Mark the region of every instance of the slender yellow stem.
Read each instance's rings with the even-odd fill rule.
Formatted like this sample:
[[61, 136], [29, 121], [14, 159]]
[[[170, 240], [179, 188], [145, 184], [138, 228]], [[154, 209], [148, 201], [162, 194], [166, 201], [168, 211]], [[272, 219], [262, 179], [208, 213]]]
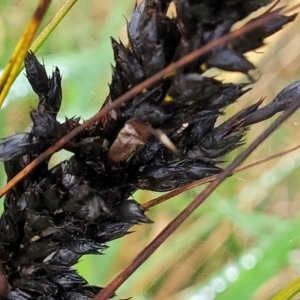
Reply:
[[8, 63], [0, 79], [0, 107], [1, 107], [8, 92], [12, 84], [19, 73], [20, 67], [23, 63], [24, 58], [28, 49], [31, 44], [35, 34], [48, 8], [50, 4], [51, 0], [40, 0], [35, 12], [33, 16], [22, 35], [18, 42]]
[[300, 278], [297, 279], [285, 288], [275, 296], [271, 299], [274, 300], [287, 300], [291, 299], [294, 296], [300, 292]]
[[57, 26], [63, 19], [65, 16], [67, 14], [77, 1], [78, 0], [66, 0], [65, 2], [59, 10], [47, 25], [42, 31], [32, 44], [30, 48], [35, 53], [41, 46], [44, 42]]
[[34, 15], [31, 20], [17, 44], [10, 60], [6, 67], [0, 80], [0, 107], [2, 106], [3, 102], [9, 91], [11, 86], [17, 77], [24, 67], [23, 62], [26, 54], [29, 48], [34, 52], [38, 50], [44, 42], [74, 5], [78, 0], [66, 0], [62, 6], [52, 19], [42, 31], [32, 44], [32, 42], [35, 34], [46, 12], [51, 0], [40, 0], [39, 4]]

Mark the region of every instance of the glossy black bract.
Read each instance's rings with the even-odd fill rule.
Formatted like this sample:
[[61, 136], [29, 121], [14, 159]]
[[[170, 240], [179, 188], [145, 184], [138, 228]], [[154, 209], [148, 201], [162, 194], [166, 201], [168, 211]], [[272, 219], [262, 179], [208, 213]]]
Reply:
[[[217, 125], [217, 119], [224, 113], [224, 109], [249, 90], [246, 84], [225, 83], [205, 75], [205, 70], [214, 67], [247, 74], [256, 67], [243, 55], [247, 51], [261, 47], [265, 38], [279, 30], [296, 17], [279, 15], [266, 22], [252, 32], [242, 35], [228, 44], [219, 47], [139, 94], [122, 106], [109, 112], [103, 119], [89, 127], [65, 145], [65, 149], [74, 153], [71, 158], [49, 169], [47, 160], [29, 174], [6, 195], [3, 214], [0, 220], [0, 260], [10, 288], [9, 293], [0, 297], [13, 300], [44, 299], [76, 299], [84, 300], [91, 299], [100, 291], [99, 287], [91, 286], [71, 268], [84, 254], [101, 254], [107, 247], [106, 242], [125, 236], [134, 224], [152, 222], [145, 214], [145, 209], [130, 196], [139, 189], [158, 191], [169, 191], [191, 182], [221, 172], [219, 165], [224, 155], [243, 144], [244, 134], [250, 125], [264, 120], [285, 109], [295, 95], [299, 95], [300, 83], [296, 82], [282, 91], [271, 103], [260, 109], [261, 100]], [[116, 64], [112, 69], [112, 80], [109, 94], [104, 104], [108, 105], [135, 85], [174, 61], [229, 32], [234, 24], [259, 8], [273, 1], [265, 0], [241, 1], [200, 1], [174, 0], [178, 17], [169, 19], [166, 12], [171, 1], [145, 0], [135, 7], [128, 28], [129, 46], [111, 39]], [[80, 124], [80, 118], [71, 118], [62, 123], [56, 119], [62, 100], [61, 76], [58, 67], [49, 78], [44, 67], [31, 52], [27, 54], [25, 65], [27, 78], [38, 98], [37, 108], [30, 113], [33, 124], [30, 132], [17, 134], [3, 139], [0, 144], [0, 158], [3, 162], [9, 180], [40, 154], [55, 142]]]

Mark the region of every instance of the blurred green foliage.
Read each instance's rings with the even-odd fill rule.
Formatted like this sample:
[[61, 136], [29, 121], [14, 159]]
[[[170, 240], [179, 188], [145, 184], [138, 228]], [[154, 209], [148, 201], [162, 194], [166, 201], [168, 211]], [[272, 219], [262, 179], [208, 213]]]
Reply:
[[[299, 178], [300, 150], [286, 156], [242, 172], [229, 178], [218, 189], [176, 232], [128, 281], [117, 292], [123, 298], [131, 296], [135, 299], [191, 299], [195, 300], [226, 299], [268, 299], [300, 275], [300, 253]], [[78, 2], [37, 53], [38, 57], [43, 59], [49, 73], [58, 64], [63, 77], [63, 104], [59, 118], [77, 116], [87, 119], [98, 111], [107, 94], [111, 75], [110, 68], [113, 59], [109, 36], [119, 37], [126, 43], [126, 19], [130, 16], [135, 1], [92, 0]], [[91, 284], [105, 285], [123, 268], [192, 200], [202, 188], [197, 188], [156, 207], [149, 212], [149, 217], [156, 221], [153, 225], [136, 226], [133, 233], [123, 239], [111, 242], [105, 256], [85, 256], [77, 267]], [[299, 60], [300, 50], [298, 29], [300, 25], [298, 20], [268, 41], [268, 46], [262, 49], [263, 54], [251, 53], [251, 58], [260, 69], [262, 76], [249, 92], [239, 102], [228, 109], [227, 113], [231, 114], [263, 96], [269, 101], [284, 87], [299, 77]], [[0, 69], [4, 68], [13, 48], [35, 9], [36, 1], [0, 0]], [[0, 137], [27, 130], [30, 125], [29, 112], [36, 102], [36, 97], [29, 89], [24, 74], [20, 74], [0, 114]], [[299, 113], [297, 113], [251, 156], [250, 160], [258, 159], [297, 145], [299, 128]], [[255, 125], [248, 135], [249, 142], [272, 121]], [[62, 1], [53, 1], [43, 25], [45, 25], [60, 7]], [[153, 193], [141, 191], [134, 196], [143, 203], [154, 197]], [[52, 160], [53, 165], [69, 155], [65, 152], [56, 154]], [[235, 75], [221, 74], [225, 80], [242, 80]], [[5, 175], [1, 164], [1, 187], [5, 182]], [[224, 159], [229, 161], [238, 154], [240, 149]], [[297, 2], [285, 0], [282, 4], [291, 4]]]

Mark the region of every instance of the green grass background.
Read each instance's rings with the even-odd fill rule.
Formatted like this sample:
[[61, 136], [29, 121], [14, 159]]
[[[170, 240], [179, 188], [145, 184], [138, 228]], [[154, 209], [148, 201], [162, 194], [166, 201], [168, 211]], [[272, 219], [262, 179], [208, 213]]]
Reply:
[[[225, 181], [189, 219], [126, 282], [118, 291], [120, 298], [169, 300], [186, 299], [199, 300], [222, 299], [252, 300], [268, 299], [300, 275], [300, 257], [299, 174], [300, 154], [299, 150], [283, 157], [242, 172]], [[86, 119], [93, 115], [100, 107], [108, 92], [113, 59], [110, 41], [110, 36], [126, 41], [126, 18], [130, 17], [134, 4], [134, 0], [87, 0], [78, 2], [37, 53], [38, 57], [43, 59], [49, 73], [56, 65], [60, 67], [63, 78], [63, 103], [59, 117], [79, 115]], [[129, 263], [197, 194], [202, 188], [192, 190], [152, 209], [147, 215], [156, 222], [151, 225], [139, 225], [134, 228], [135, 232], [122, 239], [110, 243], [105, 255], [84, 257], [76, 267], [91, 284], [105, 285]], [[298, 31], [300, 18], [267, 41], [265, 46], [256, 53], [247, 54], [260, 70], [261, 76], [258, 82], [253, 85], [253, 89], [226, 111], [230, 115], [265, 96], [267, 103], [284, 87], [300, 77], [300, 37]], [[36, 105], [37, 97], [31, 91], [22, 72], [14, 85], [0, 113], [0, 138], [30, 129], [29, 110]], [[16, 43], [35, 9], [36, 1], [0, 0], [0, 69], [4, 68]], [[253, 153], [248, 161], [259, 159], [295, 146], [299, 143], [299, 113], [296, 113], [274, 134]], [[270, 120], [253, 127], [247, 136], [246, 143], [250, 142], [272, 122]], [[64, 2], [53, 0], [43, 24], [45, 25]], [[246, 81], [244, 76], [220, 72], [219, 76], [227, 81]], [[141, 190], [134, 197], [144, 203], [158, 195]], [[68, 156], [67, 152], [55, 154], [51, 163], [55, 164]], [[243, 149], [239, 149], [226, 157], [226, 161], [230, 161]], [[2, 187], [6, 180], [1, 164], [0, 182]], [[289, 0], [280, 3], [291, 5], [298, 1]]]

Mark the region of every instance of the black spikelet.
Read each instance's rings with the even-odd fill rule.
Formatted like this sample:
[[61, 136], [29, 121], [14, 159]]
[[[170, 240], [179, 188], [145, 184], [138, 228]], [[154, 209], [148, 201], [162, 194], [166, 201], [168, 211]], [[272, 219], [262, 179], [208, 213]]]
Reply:
[[[107, 247], [107, 242], [125, 236], [134, 224], [152, 222], [145, 214], [145, 209], [130, 197], [138, 189], [158, 191], [168, 191], [194, 181], [221, 172], [219, 164], [223, 156], [243, 143], [244, 134], [250, 125], [264, 120], [285, 109], [295, 95], [300, 95], [300, 81], [296, 82], [282, 91], [271, 103], [260, 109], [261, 101], [242, 110], [219, 125], [215, 122], [224, 113], [224, 109], [249, 90], [245, 84], [225, 83], [205, 75], [204, 71], [213, 67], [248, 74], [255, 67], [243, 54], [262, 46], [266, 37], [278, 31], [286, 24], [294, 20], [297, 15], [283, 16], [278, 9], [276, 16], [249, 33], [242, 35], [231, 42], [219, 47], [139, 94], [119, 108], [111, 111], [100, 121], [92, 125], [66, 144], [65, 149], [73, 153], [72, 157], [50, 169], [46, 160], [28, 175], [6, 195], [3, 214], [0, 220], [0, 259], [8, 284], [8, 290], [0, 298], [13, 300], [50, 299], [63, 300], [92, 299], [102, 288], [90, 285], [71, 268], [84, 254], [101, 254]], [[115, 60], [109, 94], [104, 106], [108, 105], [132, 87], [188, 53], [228, 33], [234, 24], [256, 10], [272, 2], [271, 0], [235, 0], [227, 1], [173, 0], [178, 17], [170, 18], [165, 14], [172, 0], [143, 0], [134, 10], [128, 26], [129, 46], [111, 39]], [[44, 67], [32, 53], [28, 53], [25, 62], [27, 78], [39, 100], [36, 109], [30, 113], [33, 124], [30, 133], [19, 133], [3, 139], [0, 144], [0, 160], [4, 161], [5, 170], [9, 180], [56, 141], [80, 124], [80, 119], [68, 119], [62, 124], [56, 119], [62, 100], [61, 77], [57, 67], [49, 79]]]

